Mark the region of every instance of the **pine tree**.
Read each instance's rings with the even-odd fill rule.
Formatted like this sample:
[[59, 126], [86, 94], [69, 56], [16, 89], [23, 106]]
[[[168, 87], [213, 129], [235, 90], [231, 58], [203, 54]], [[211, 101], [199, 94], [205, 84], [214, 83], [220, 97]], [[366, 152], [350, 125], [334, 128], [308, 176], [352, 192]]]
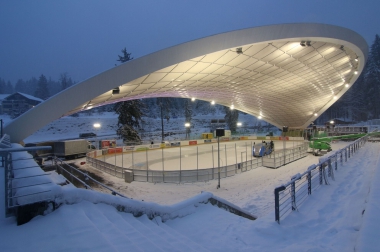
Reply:
[[67, 73], [65, 72], [60, 75], [60, 80], [59, 80], [61, 88], [61, 90], [63, 90], [67, 88], [73, 84], [72, 80], [71, 79]]
[[170, 114], [169, 114], [172, 101], [170, 98], [164, 97], [159, 97], [161, 98], [157, 98], [156, 103], [159, 107], [160, 109], [161, 123], [162, 141], [163, 143], [164, 141], [165, 136], [164, 131], [164, 117], [168, 122], [170, 118]]
[[380, 98], [379, 100], [380, 94], [380, 37], [376, 34], [375, 40], [371, 47], [367, 63], [366, 70], [364, 74], [364, 85], [367, 91], [367, 97], [366, 101], [367, 101], [366, 105], [369, 112], [369, 118], [371, 119], [376, 118], [380, 118]]
[[38, 81], [37, 89], [36, 90], [34, 94], [35, 96], [44, 100], [48, 98], [49, 97], [49, 93], [47, 80], [45, 76], [43, 75], [41, 75]]
[[228, 107], [224, 107], [225, 113], [225, 119], [229, 129], [234, 133], [236, 132], [238, 118], [239, 116], [239, 111], [234, 109], [232, 109]]
[[145, 105], [139, 100], [132, 100], [130, 101], [126, 101], [115, 104], [115, 111], [118, 115], [118, 126], [117, 133], [125, 142], [129, 141], [136, 142], [140, 142], [141, 139], [136, 129], [140, 127], [142, 122], [142, 118], [144, 115], [143, 110]]
[[13, 86], [9, 80], [6, 85], [5, 92], [5, 93], [10, 94], [14, 93], [14, 89]]
[[118, 55], [119, 59], [116, 61], [120, 61], [122, 63], [126, 62], [133, 59], [133, 57], [131, 57], [131, 53], [128, 53], [126, 49], [127, 48], [125, 48], [120, 51], [124, 54], [122, 56]]
[[2, 79], [0, 77], [0, 94], [6, 94], [5, 89], [6, 91], [6, 82]]

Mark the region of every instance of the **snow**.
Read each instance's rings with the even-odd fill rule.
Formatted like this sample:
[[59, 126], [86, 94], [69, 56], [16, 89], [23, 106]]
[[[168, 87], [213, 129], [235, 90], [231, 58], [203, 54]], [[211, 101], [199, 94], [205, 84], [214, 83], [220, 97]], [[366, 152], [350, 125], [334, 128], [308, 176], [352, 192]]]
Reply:
[[[379, 251], [380, 218], [378, 214], [380, 209], [380, 168], [380, 143], [367, 143], [335, 172], [335, 181], [330, 181], [330, 185], [323, 185], [313, 192], [297, 210], [292, 212], [279, 224], [274, 221], [274, 188], [289, 182], [292, 177], [297, 177], [319, 161], [318, 157], [310, 155], [304, 158], [277, 169], [259, 168], [221, 180], [221, 188], [216, 190], [217, 180], [190, 184], [157, 184], [138, 182], [126, 183], [122, 180], [107, 174], [101, 174], [118, 191], [134, 199], [127, 199], [100, 192], [53, 184], [49, 185], [61, 206], [57, 210], [43, 216], [38, 216], [22, 226], [17, 226], [14, 218], [4, 218], [4, 185], [0, 187], [0, 251], [177, 251]], [[212, 196], [222, 201], [231, 202], [243, 211], [256, 215], [258, 219], [253, 221], [231, 214], [210, 204], [203, 204]], [[142, 211], [152, 216], [159, 214], [164, 217], [157, 217], [151, 220], [145, 215], [136, 218], [130, 213], [122, 212], [127, 208], [136, 215]], [[24, 153], [19, 153], [20, 157], [26, 158], [18, 165], [29, 166], [34, 162]], [[339, 142], [331, 144], [334, 150], [344, 147], [348, 143]], [[62, 181], [54, 175], [43, 178], [53, 181]], [[86, 164], [81, 168], [101, 173]], [[4, 181], [4, 173], [0, 171], [0, 181]], [[40, 171], [32, 171], [28, 174], [40, 174]]]

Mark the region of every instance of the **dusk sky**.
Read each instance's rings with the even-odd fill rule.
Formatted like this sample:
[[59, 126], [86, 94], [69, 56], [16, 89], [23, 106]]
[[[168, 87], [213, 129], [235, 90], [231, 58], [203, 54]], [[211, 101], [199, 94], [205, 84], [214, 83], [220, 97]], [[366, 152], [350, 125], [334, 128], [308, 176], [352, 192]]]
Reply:
[[180, 1], [152, 0], [130, 1], [114, 0], [110, 1], [82, 0], [44, 0], [25, 1], [13, 0], [0, 0], [0, 78], [15, 84], [18, 79], [38, 78], [42, 74], [58, 82], [60, 74], [66, 72], [77, 83], [115, 66], [124, 46], [136, 58], [174, 45], [203, 37], [234, 30], [273, 24], [306, 22], [311, 23], [323, 23], [341, 26], [352, 30], [362, 35], [370, 47], [373, 42], [376, 34], [380, 34], [380, 0], [285, 0], [210, 1], [186, 0]]

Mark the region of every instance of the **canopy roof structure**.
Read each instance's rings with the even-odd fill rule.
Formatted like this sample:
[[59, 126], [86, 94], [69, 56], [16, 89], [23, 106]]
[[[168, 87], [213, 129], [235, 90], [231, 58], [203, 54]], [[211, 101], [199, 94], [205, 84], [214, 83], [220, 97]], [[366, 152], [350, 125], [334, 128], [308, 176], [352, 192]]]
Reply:
[[[305, 128], [344, 94], [356, 80], [362, 71], [366, 61], [368, 52], [368, 45], [361, 36], [349, 29], [325, 24], [280, 24], [239, 30], [220, 34], [180, 44], [127, 62], [77, 84], [47, 100], [21, 116], [5, 127], [5, 132], [11, 134], [12, 139], [21, 140], [55, 119], [81, 111], [104, 105], [126, 100], [157, 97], [172, 97], [193, 98], [207, 101], [237, 109], [260, 118], [280, 128], [287, 126], [291, 128]], [[24, 129], [24, 124], [28, 124], [28, 129]]]

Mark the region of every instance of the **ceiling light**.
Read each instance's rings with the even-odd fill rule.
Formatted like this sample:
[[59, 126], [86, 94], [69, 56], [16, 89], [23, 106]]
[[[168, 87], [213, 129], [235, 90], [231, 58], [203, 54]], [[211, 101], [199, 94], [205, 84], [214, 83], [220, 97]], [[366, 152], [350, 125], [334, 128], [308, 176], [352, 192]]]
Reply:
[[214, 99], [213, 101], [212, 99], [211, 104], [214, 105], [215, 103]]
[[354, 74], [357, 75], [358, 73], [358, 71], [354, 71]]
[[349, 86], [348, 82], [347, 84], [346, 82], [345, 87], [348, 88]]
[[120, 91], [119, 87], [112, 89], [112, 95], [117, 94], [121, 93], [120, 92]]
[[300, 45], [304, 47], [307, 46], [307, 47], [311, 46], [311, 41], [302, 41], [301, 40]]
[[318, 116], [318, 114], [316, 113], [314, 113], [314, 116]]
[[262, 116], [258, 116], [258, 119], [262, 119]]
[[358, 57], [354, 59], [356, 60], [355, 61], [357, 62], [358, 61]]
[[337, 99], [337, 96], [332, 97], [335, 99]]
[[240, 47], [236, 48], [236, 53], [238, 54], [242, 54], [243, 53], [242, 48], [243, 47]]
[[230, 109], [233, 110], [234, 109], [234, 105], [231, 105]]
[[195, 101], [195, 100], [194, 96], [192, 99], [191, 97], [191, 101]]

